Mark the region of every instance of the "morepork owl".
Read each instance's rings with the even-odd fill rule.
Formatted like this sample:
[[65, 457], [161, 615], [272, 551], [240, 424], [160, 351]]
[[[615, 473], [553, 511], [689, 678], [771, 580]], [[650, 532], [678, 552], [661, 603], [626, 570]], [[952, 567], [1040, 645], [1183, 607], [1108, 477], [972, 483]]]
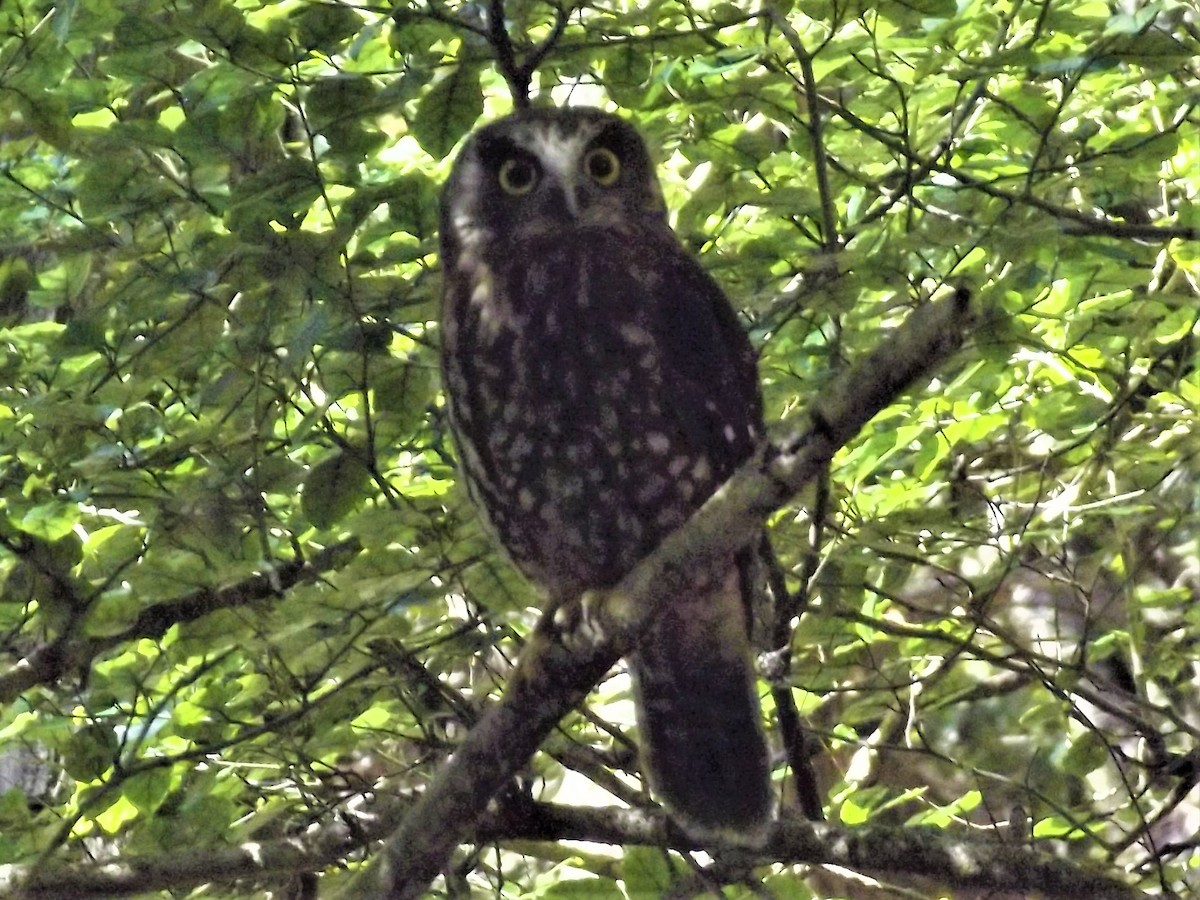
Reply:
[[[724, 294], [672, 232], [646, 146], [630, 124], [594, 108], [524, 110], [492, 123], [473, 134], [457, 159], [442, 198], [441, 250], [445, 279], [442, 331], [444, 376], [453, 429], [468, 490], [518, 567], [558, 604], [574, 601], [586, 589], [610, 587], [694, 512], [751, 453], [762, 433], [762, 411], [753, 350]], [[654, 793], [692, 836], [754, 844], [762, 840], [771, 818], [770, 768], [753, 673], [742, 560], [731, 557], [723, 573], [699, 573], [691, 590], [675, 599], [630, 657], [644, 765]]]

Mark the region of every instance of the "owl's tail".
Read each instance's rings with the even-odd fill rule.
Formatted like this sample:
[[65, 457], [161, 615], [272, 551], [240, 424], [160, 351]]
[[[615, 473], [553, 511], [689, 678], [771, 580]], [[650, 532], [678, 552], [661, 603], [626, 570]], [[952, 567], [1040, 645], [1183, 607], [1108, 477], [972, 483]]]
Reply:
[[646, 635], [631, 658], [644, 767], [653, 790], [686, 832], [695, 839], [759, 846], [765, 841], [772, 817], [769, 753], [762, 727], [740, 581], [736, 569], [725, 578], [674, 602]]

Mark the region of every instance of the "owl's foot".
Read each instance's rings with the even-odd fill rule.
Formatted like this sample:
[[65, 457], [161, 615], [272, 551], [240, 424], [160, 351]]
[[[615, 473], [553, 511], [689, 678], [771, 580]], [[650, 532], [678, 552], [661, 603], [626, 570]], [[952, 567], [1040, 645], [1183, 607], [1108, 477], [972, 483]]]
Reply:
[[586, 591], [577, 598], [561, 604], [555, 612], [553, 622], [562, 644], [574, 653], [583, 653], [591, 651], [609, 639], [608, 631], [605, 627], [606, 608], [611, 602], [612, 592], [600, 589]]
[[792, 650], [789, 646], [758, 653], [755, 660], [758, 673], [773, 686], [787, 686], [789, 682]]

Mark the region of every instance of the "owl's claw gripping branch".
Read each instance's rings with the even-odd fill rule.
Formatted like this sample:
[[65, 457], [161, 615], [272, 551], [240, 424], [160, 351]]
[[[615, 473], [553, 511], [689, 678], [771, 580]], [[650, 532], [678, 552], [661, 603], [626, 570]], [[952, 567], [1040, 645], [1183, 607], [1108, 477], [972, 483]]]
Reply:
[[580, 597], [561, 604], [553, 611], [553, 624], [563, 644], [574, 652], [589, 650], [604, 644], [608, 638], [604, 617], [598, 614], [598, 610], [603, 609], [612, 617], [617, 610], [620, 599], [612, 590], [593, 589], [584, 592]]

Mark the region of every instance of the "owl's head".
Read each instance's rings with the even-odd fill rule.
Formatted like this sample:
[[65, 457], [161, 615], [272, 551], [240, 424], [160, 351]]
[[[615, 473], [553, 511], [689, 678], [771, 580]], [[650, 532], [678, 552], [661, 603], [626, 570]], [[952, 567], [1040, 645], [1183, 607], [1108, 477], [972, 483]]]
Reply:
[[442, 195], [442, 241], [452, 252], [465, 243], [519, 243], [524, 239], [555, 235], [574, 228], [626, 228], [642, 219], [666, 220], [663, 199], [647, 149], [636, 130], [621, 119], [595, 108], [529, 108], [492, 122], [473, 134], [460, 152]]

